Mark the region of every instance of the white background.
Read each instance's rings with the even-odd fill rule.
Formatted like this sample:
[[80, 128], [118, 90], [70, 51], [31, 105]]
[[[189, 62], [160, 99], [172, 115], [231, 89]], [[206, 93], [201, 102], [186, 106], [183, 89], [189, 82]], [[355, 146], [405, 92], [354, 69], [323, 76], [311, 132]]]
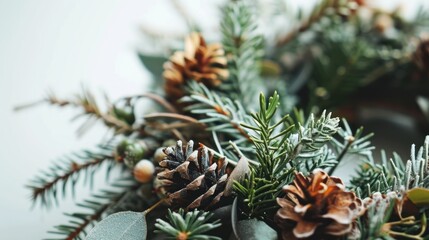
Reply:
[[[70, 199], [62, 202], [60, 207], [49, 211], [41, 210], [37, 207], [31, 210], [30, 192], [24, 187], [39, 171], [48, 167], [55, 158], [82, 148], [95, 145], [106, 133], [104, 127], [98, 126], [91, 130], [83, 138], [77, 138], [75, 131], [80, 124], [69, 121], [78, 111], [69, 108], [61, 109], [44, 105], [20, 112], [12, 112], [14, 106], [38, 100], [42, 98], [48, 89], [52, 89], [60, 96], [69, 96], [80, 91], [82, 83], [94, 92], [106, 92], [113, 99], [130, 94], [137, 94], [144, 91], [150, 77], [141, 65], [136, 55], [137, 49], [151, 49], [150, 45], [145, 44], [139, 31], [141, 25], [166, 32], [179, 33], [186, 31], [185, 24], [168, 1], [130, 0], [26, 0], [0, 0], [0, 239], [40, 239], [50, 236], [45, 233], [54, 225], [65, 222], [61, 212], [74, 210], [74, 201]], [[221, 1], [197, 1], [181, 1], [192, 14], [209, 29], [216, 27], [216, 13], [214, 9]], [[426, 1], [408, 1], [410, 13], [419, 4]], [[89, 195], [87, 188], [78, 190], [77, 199]], [[400, 1], [379, 1], [385, 6], [392, 8]], [[315, 1], [305, 1], [306, 6]]]

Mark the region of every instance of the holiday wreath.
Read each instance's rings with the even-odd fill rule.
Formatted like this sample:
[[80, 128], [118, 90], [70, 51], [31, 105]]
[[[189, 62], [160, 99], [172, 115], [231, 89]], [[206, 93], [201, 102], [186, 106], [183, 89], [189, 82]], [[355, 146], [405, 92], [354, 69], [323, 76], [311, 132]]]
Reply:
[[[51, 234], [60, 239], [305, 239], [429, 239], [427, 224], [429, 200], [429, 136], [420, 147], [412, 146], [409, 158], [405, 162], [396, 154], [375, 154], [370, 141], [372, 134], [363, 134], [363, 128], [351, 131], [356, 123], [352, 110], [360, 102], [388, 102], [395, 106], [412, 109], [424, 132], [427, 128], [429, 76], [429, 40], [421, 36], [429, 28], [429, 14], [422, 10], [411, 20], [405, 20], [397, 11], [388, 12], [372, 7], [360, 0], [323, 0], [308, 14], [292, 14], [297, 26], [289, 32], [272, 36], [259, 27], [258, 1], [229, 1], [223, 8], [220, 26], [221, 42], [207, 42], [195, 22], [190, 22], [191, 32], [185, 38], [181, 49], [172, 49], [168, 57], [140, 54], [141, 60], [154, 75], [157, 85], [150, 92], [124, 98], [108, 105], [108, 111], [102, 111], [91, 93], [86, 91], [75, 99], [65, 100], [49, 94], [45, 102], [59, 106], [74, 106], [82, 109], [84, 116], [98, 119], [114, 132], [113, 136], [93, 150], [86, 150], [54, 163], [53, 167], [42, 173], [29, 184], [34, 202], [46, 208], [53, 205], [64, 195], [74, 192], [76, 182], [83, 177], [91, 179], [98, 170], [105, 169], [108, 173], [115, 168], [123, 169], [120, 179], [109, 179], [110, 189], [100, 191], [78, 205], [86, 210], [71, 214], [69, 223], [57, 226]], [[357, 171], [350, 173], [350, 180], [334, 176], [345, 160], [358, 163]], [[269, 17], [284, 14], [282, 1], [274, 1]], [[143, 99], [154, 100], [150, 108], [137, 104]], [[349, 115], [352, 124], [340, 119], [334, 115]]]

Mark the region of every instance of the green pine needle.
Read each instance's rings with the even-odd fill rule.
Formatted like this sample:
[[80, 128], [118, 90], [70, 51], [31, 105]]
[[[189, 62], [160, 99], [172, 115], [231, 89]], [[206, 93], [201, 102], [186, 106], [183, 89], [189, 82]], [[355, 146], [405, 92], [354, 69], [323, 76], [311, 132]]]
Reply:
[[172, 211], [168, 208], [167, 222], [161, 219], [157, 219], [155, 226], [157, 228], [156, 232], [162, 232], [166, 234], [170, 237], [174, 239], [200, 240], [204, 239], [209, 240], [221, 240], [221, 238], [209, 235], [206, 233], [212, 230], [221, 226], [220, 220], [211, 221], [212, 216], [213, 218], [213, 213], [198, 211], [200, 210], [193, 210], [195, 211], [185, 213], [183, 209], [180, 209], [177, 213]]

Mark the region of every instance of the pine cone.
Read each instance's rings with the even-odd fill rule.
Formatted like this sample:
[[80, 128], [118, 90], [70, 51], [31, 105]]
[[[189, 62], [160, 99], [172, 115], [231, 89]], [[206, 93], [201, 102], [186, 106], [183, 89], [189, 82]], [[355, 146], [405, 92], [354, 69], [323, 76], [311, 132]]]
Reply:
[[290, 185], [288, 185], [283, 188], [286, 194], [286, 198], [277, 198], [277, 202], [281, 208], [277, 211], [276, 220], [279, 226], [282, 230], [282, 235], [284, 239], [296, 238], [299, 239], [307, 238], [316, 239], [333, 239], [352, 233], [356, 234], [356, 225], [355, 221], [364, 211], [361, 200], [352, 192], [345, 191], [345, 187], [341, 179], [335, 177], [331, 177], [321, 170], [315, 170], [309, 177], [305, 177], [302, 173], [296, 173], [294, 182]]
[[226, 199], [223, 195], [228, 176], [225, 172], [227, 164], [224, 159], [214, 160], [213, 156], [206, 147], [200, 146], [197, 150], [193, 150], [194, 141], [190, 140], [186, 147], [182, 146], [182, 141], [177, 141], [176, 147], [168, 147], [163, 150], [167, 157], [158, 164], [165, 169], [157, 174], [158, 179], [163, 182], [163, 186], [167, 193], [169, 202], [173, 208], [185, 208], [186, 210], [198, 208], [201, 209], [209, 209], [215, 205], [219, 205], [221, 200]]
[[207, 45], [200, 34], [194, 32], [185, 38], [185, 48], [184, 52], [180, 51], [175, 52], [164, 65], [164, 71], [163, 76], [166, 81], [164, 89], [165, 89], [167, 96], [173, 100], [177, 100], [184, 95], [183, 88], [186, 81], [193, 80], [204, 84], [209, 87], [214, 87], [220, 85], [223, 79], [228, 78], [228, 72], [226, 68], [227, 62], [224, 51], [221, 45], [217, 43]]

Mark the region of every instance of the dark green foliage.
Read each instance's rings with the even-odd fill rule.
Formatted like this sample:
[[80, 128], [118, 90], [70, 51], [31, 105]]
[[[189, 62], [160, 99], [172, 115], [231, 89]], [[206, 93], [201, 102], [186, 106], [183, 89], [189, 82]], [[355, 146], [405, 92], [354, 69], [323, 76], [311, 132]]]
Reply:
[[212, 220], [213, 213], [205, 212], [197, 210], [192, 211], [185, 213], [183, 209], [179, 209], [178, 213], [168, 210], [167, 221], [161, 219], [157, 219], [157, 223], [155, 225], [157, 229], [156, 232], [162, 232], [168, 235], [169, 239], [179, 239], [200, 240], [204, 239], [209, 240], [221, 240], [221, 238], [209, 235], [208, 232], [221, 226], [220, 220]]
[[292, 119], [287, 115], [279, 120], [274, 122], [274, 118], [279, 104], [279, 95], [276, 93], [269, 99], [267, 104], [264, 94], [260, 94], [260, 111], [251, 115], [254, 122], [252, 125], [242, 125], [252, 131], [251, 137], [255, 150], [259, 165], [251, 169], [251, 174], [241, 182], [236, 182], [234, 188], [246, 207], [246, 215], [250, 218], [265, 218], [270, 216], [276, 208], [275, 199], [279, 196], [281, 187], [288, 182], [293, 170], [286, 165], [293, 159], [291, 152], [294, 150], [290, 144], [288, 139], [294, 127]]
[[[412, 81], [415, 68], [411, 58], [416, 48], [416, 36], [427, 30], [429, 15], [426, 10], [420, 9], [414, 20], [404, 19], [399, 12], [384, 12], [370, 7], [369, 12], [374, 15], [363, 16], [356, 12], [356, 6], [352, 7], [351, 1], [331, 0], [322, 1], [291, 31], [287, 34], [283, 33], [276, 33], [282, 36], [267, 58], [272, 59], [279, 63], [284, 71], [281, 77], [287, 79], [289, 90], [300, 95], [300, 106], [305, 108], [309, 111], [319, 111], [323, 109], [331, 109], [362, 101], [359, 97], [363, 95], [370, 96], [363, 101], [373, 101], [390, 97], [389, 93], [396, 92], [411, 102], [416, 92], [420, 92], [419, 88], [426, 86], [424, 81]], [[384, 17], [385, 29], [378, 29], [377, 23], [379, 16]], [[294, 16], [292, 21], [300, 18]], [[384, 94], [378, 95], [381, 90]]]

